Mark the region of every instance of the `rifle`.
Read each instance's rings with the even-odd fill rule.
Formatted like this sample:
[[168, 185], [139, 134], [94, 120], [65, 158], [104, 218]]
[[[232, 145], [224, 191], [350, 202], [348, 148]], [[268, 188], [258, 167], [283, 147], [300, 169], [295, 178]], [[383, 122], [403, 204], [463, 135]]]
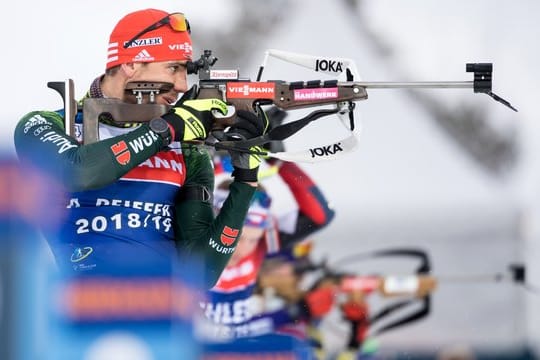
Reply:
[[[188, 74], [198, 74], [198, 98], [218, 98], [223, 100], [230, 106], [227, 116], [219, 116], [212, 131], [213, 139], [206, 141], [207, 145], [222, 149], [230, 149], [247, 152], [250, 147], [274, 141], [282, 141], [291, 136], [313, 121], [329, 115], [338, 115], [344, 123], [348, 120], [348, 130], [353, 131], [355, 126], [354, 119], [355, 102], [368, 99], [367, 89], [412, 88], [472, 88], [475, 93], [484, 93], [513, 110], [517, 111], [510, 103], [492, 92], [492, 77], [493, 65], [489, 63], [466, 63], [466, 71], [474, 74], [473, 81], [392, 82], [374, 82], [354, 81], [358, 76], [355, 63], [351, 59], [314, 56], [270, 49], [266, 51], [264, 60], [258, 71], [256, 81], [241, 77], [238, 70], [219, 70], [213, 68], [218, 59], [213, 55], [211, 50], [205, 50], [199, 59], [188, 63]], [[154, 102], [155, 96], [161, 92], [170, 90], [172, 83], [133, 82], [128, 84], [125, 90], [127, 96], [134, 103], [129, 103], [119, 99], [88, 98], [77, 109], [82, 110], [84, 119], [83, 128], [84, 132], [83, 143], [87, 144], [98, 141], [98, 129], [99, 117], [103, 114], [109, 114], [115, 122], [146, 122], [169, 111], [172, 105], [161, 105]], [[277, 126], [264, 135], [257, 138], [243, 141], [227, 141], [223, 135], [223, 130], [234, 123], [236, 110], [240, 109], [254, 111], [260, 106], [272, 104], [283, 110], [289, 110], [334, 105], [329, 109], [318, 109], [300, 119]], [[279, 80], [262, 81], [262, 75], [269, 57], [271, 56], [336, 78], [334, 79], [290, 82]], [[357, 143], [355, 135], [351, 133], [349, 137], [329, 145], [318, 146], [296, 153], [272, 153], [266, 152], [262, 154], [290, 161], [309, 161], [313, 162], [332, 159], [355, 148]], [[57, 86], [53, 88], [59, 92], [64, 100], [64, 106], [74, 103], [72, 90], [61, 92]], [[74, 129], [74, 116], [66, 116], [66, 129]], [[69, 88], [67, 80], [65, 89]]]
[[[501, 282], [512, 283], [520, 285], [532, 294], [540, 294], [540, 289], [535, 285], [526, 282], [526, 268], [524, 264], [518, 263], [509, 264], [505, 272], [499, 272], [491, 274], [439, 275], [432, 274], [431, 265], [431, 260], [428, 253], [424, 249], [404, 247], [378, 250], [369, 252], [353, 254], [337, 260], [330, 265], [326, 261], [316, 262], [312, 261], [309, 256], [297, 259], [294, 263], [296, 276], [300, 277], [311, 272], [319, 273], [318, 278], [309, 288], [313, 290], [320, 287], [331, 286], [336, 295], [342, 295], [361, 301], [370, 294], [377, 294], [381, 297], [393, 301], [370, 315], [368, 319], [372, 334], [377, 335], [387, 331], [421, 319], [429, 315], [431, 308], [431, 297], [441, 284], [458, 283], [469, 283], [473, 284], [491, 282]], [[343, 265], [382, 258], [407, 259], [414, 260], [417, 264], [410, 274], [394, 275], [369, 275], [339, 270]], [[290, 296], [288, 300], [297, 301], [302, 297], [302, 292], [295, 293], [291, 291], [286, 291], [283, 297]], [[264, 279], [260, 278], [260, 286], [274, 286], [280, 279]], [[394, 317], [393, 321], [380, 325], [381, 321], [399, 311], [402, 317]], [[280, 294], [280, 289], [278, 285], [275, 292]]]
[[[336, 300], [344, 320], [350, 327], [347, 343], [347, 350], [355, 354], [368, 338], [374, 338], [386, 332], [418, 321], [427, 317], [432, 311], [432, 296], [440, 284], [455, 283], [463, 283], [506, 282], [520, 285], [532, 294], [540, 294], [540, 287], [526, 283], [526, 268], [524, 264], [518, 263], [509, 264], [507, 271], [490, 274], [472, 274], [445, 276], [433, 275], [431, 269], [431, 259], [425, 249], [405, 247], [379, 250], [348, 255], [329, 264], [325, 260], [317, 262], [313, 261], [308, 254], [296, 256], [293, 261], [294, 271], [294, 279], [279, 273], [260, 273], [258, 280], [259, 292], [266, 293], [263, 289], [272, 288], [267, 292], [283, 299], [289, 304], [302, 304], [307, 307], [302, 301], [307, 293], [325, 288], [330, 290]], [[338, 270], [341, 266], [367, 260], [375, 260], [379, 258], [407, 258], [417, 263], [408, 275], [362, 275], [355, 272]], [[372, 309], [367, 300], [371, 294], [376, 294], [385, 299], [383, 306]], [[305, 275], [309, 278], [316, 274], [316, 280], [305, 290], [306, 283], [299, 280]], [[265, 260], [269, 269], [282, 261], [279, 256]]]

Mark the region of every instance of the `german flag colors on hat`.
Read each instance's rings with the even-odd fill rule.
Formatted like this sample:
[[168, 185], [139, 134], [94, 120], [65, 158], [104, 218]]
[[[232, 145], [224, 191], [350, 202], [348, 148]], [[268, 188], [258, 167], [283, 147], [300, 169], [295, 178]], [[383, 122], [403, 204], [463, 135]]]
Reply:
[[[150, 26], [158, 23], [169, 16], [167, 12], [155, 9], [145, 9], [130, 13], [123, 17], [115, 26], [110, 36], [107, 57], [106, 70], [123, 63], [136, 62], [150, 62], [173, 61], [177, 60], [182, 61], [192, 59], [192, 44], [189, 31], [182, 31], [174, 30], [172, 26], [166, 22], [147, 32], [134, 39], [133, 38], [142, 31]], [[123, 47], [131, 40], [133, 40], [127, 47]]]

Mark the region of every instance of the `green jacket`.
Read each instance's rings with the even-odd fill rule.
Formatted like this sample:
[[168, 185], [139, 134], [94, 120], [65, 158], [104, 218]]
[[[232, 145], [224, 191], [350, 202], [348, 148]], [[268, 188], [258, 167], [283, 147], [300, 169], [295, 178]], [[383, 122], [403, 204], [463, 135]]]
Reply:
[[[163, 148], [162, 139], [150, 130], [147, 124], [125, 130], [103, 124], [99, 125], [116, 135], [86, 145], [65, 134], [63, 112], [37, 111], [28, 114], [19, 121], [14, 132], [15, 148], [21, 162], [36, 169], [60, 183], [65, 188], [65, 198], [58, 202], [66, 207], [66, 218], [57, 230], [47, 234], [47, 240], [61, 268], [91, 271], [91, 266], [82, 267], [82, 263], [91, 259], [99, 251], [104, 254], [102, 261], [118, 262], [125, 258], [134, 261], [168, 255], [174, 248], [176, 260], [198, 259], [204, 268], [206, 287], [212, 287], [226, 265], [234, 249], [255, 189], [250, 185], [236, 181], [232, 183], [230, 194], [219, 214], [214, 216], [211, 199], [197, 194], [213, 194], [214, 174], [210, 153], [199, 145], [174, 143], [167, 149]], [[139, 175], [157, 171], [162, 158], [177, 166], [178, 176], [171, 172], [155, 175]], [[76, 122], [78, 129], [82, 128], [82, 113], [78, 113]], [[95, 254], [86, 256], [91, 247]]]

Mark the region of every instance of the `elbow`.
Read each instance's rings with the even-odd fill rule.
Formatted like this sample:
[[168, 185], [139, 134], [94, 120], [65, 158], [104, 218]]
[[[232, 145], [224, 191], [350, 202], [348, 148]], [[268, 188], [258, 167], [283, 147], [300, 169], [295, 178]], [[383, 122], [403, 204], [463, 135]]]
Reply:
[[326, 215], [324, 221], [324, 226], [330, 224], [335, 217], [335, 213], [334, 209], [330, 207], [326, 207], [325, 213]]
[[318, 216], [317, 216], [312, 220], [320, 227], [324, 227], [330, 224], [334, 218], [335, 216], [335, 212], [327, 203], [319, 212]]
[[327, 200], [322, 193], [318, 188], [315, 187], [311, 189], [311, 204], [308, 206], [309, 210], [305, 213], [309, 213], [312, 220], [316, 224], [321, 227], [328, 225], [335, 217], [335, 212]]

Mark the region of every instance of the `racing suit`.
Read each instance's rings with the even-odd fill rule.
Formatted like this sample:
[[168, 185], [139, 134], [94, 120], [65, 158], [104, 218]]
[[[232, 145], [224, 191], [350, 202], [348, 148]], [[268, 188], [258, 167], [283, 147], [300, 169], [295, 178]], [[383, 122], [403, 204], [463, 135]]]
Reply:
[[[34, 111], [24, 116], [17, 125], [14, 134], [16, 152], [22, 164], [33, 167], [62, 185], [65, 192], [48, 206], [64, 208], [64, 216], [58, 227], [42, 229], [59, 268], [70, 273], [105, 272], [126, 267], [144, 268], [148, 271], [168, 268], [181, 259], [199, 259], [205, 273], [205, 283], [208, 288], [216, 282], [236, 246], [236, 238], [242, 226], [254, 189], [248, 184], [234, 181], [222, 212], [216, 217], [213, 212], [211, 196], [206, 198], [193, 195], [202, 193], [213, 194], [214, 175], [211, 157], [205, 149], [196, 145], [174, 142], [164, 148], [162, 138], [153, 132], [145, 122], [121, 128], [103, 114], [99, 120], [99, 141], [89, 144], [82, 144], [83, 119], [82, 112], [77, 112], [74, 137], [66, 136], [63, 110], [55, 111]], [[97, 77], [85, 97], [103, 97]]]

